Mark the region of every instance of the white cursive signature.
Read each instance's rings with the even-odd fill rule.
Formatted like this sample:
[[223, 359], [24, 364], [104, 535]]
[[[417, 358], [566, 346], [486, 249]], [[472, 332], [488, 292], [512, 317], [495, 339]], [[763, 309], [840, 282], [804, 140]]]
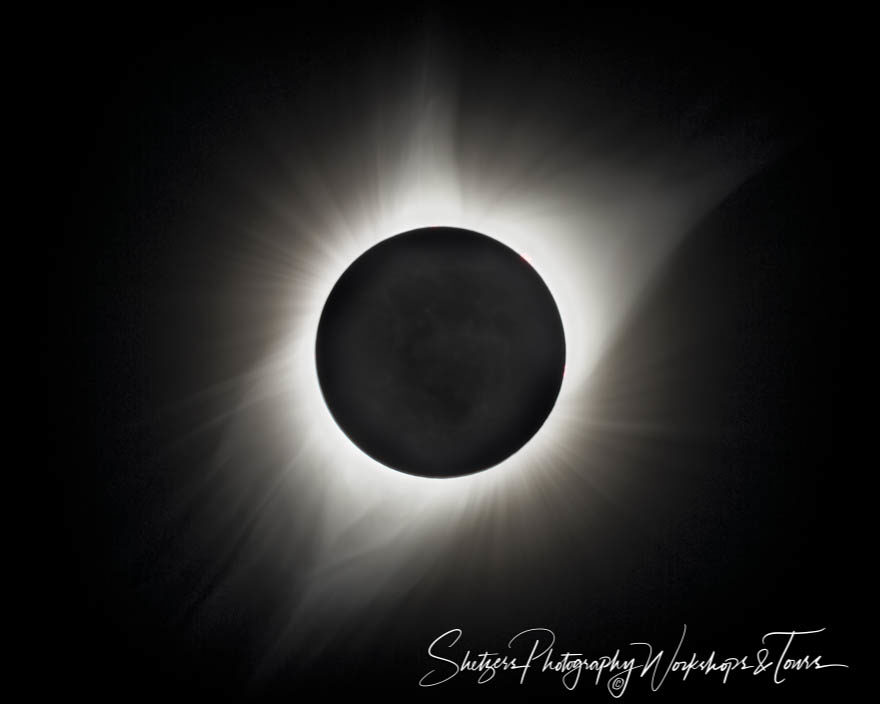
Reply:
[[614, 698], [622, 697], [634, 678], [646, 680], [652, 691], [657, 691], [671, 675], [686, 681], [691, 675], [714, 676], [724, 685], [734, 673], [765, 677], [774, 685], [782, 684], [791, 673], [835, 668], [849, 668], [845, 664], [823, 662], [823, 655], [801, 651], [805, 637], [824, 632], [825, 628], [810, 630], [769, 631], [760, 640], [761, 646], [752, 654], [720, 656], [714, 649], [707, 654], [684, 653], [684, 644], [688, 629], [685, 624], [675, 649], [668, 654], [646, 642], [631, 642], [609, 654], [595, 656], [557, 647], [555, 633], [549, 628], [528, 628], [510, 638], [503, 651], [474, 651], [468, 648], [463, 655], [452, 652], [460, 643], [463, 633], [461, 628], [452, 628], [434, 639], [428, 647], [428, 657], [437, 663], [418, 681], [421, 687], [436, 687], [460, 675], [472, 673], [477, 684], [485, 684], [492, 681], [499, 673], [511, 672], [522, 685], [532, 672], [557, 674], [566, 690], [572, 691], [585, 677], [595, 685], [604, 685]]

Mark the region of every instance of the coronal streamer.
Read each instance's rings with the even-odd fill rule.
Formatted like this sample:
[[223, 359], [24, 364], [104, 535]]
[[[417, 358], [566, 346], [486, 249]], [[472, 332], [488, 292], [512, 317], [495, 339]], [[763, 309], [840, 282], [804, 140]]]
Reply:
[[[584, 89], [573, 102], [570, 85], [541, 86], [535, 75], [525, 75], [515, 89], [499, 90], [492, 79], [503, 69], [492, 65], [468, 73], [467, 87], [453, 61], [424, 56], [391, 68], [378, 60], [352, 80], [343, 111], [326, 95], [326, 110], [312, 108], [319, 117], [269, 116], [260, 124], [267, 148], [238, 165], [239, 206], [223, 218], [240, 234], [236, 246], [246, 274], [240, 290], [272, 305], [246, 325], [270, 328], [271, 350], [237, 385], [237, 401], [225, 420], [224, 441], [215, 463], [228, 480], [212, 490], [218, 506], [247, 504], [247, 528], [242, 530], [240, 554], [272, 554], [279, 572], [298, 575], [279, 587], [286, 613], [269, 636], [277, 659], [285, 659], [285, 643], [320, 623], [322, 638], [361, 605], [395, 598], [432, 568], [432, 557], [469, 532], [509, 528], [508, 542], [538, 542], [547, 525], [538, 517], [549, 508], [564, 522], [563, 500], [572, 475], [605, 501], [625, 501], [607, 463], [608, 445], [627, 433], [646, 431], [636, 422], [604, 417], [590, 405], [598, 366], [651, 279], [697, 222], [781, 145], [739, 134], [725, 122], [696, 137], [643, 118], [627, 95]], [[316, 371], [315, 344], [322, 307], [345, 269], [368, 249], [397, 233], [438, 225], [487, 233], [531, 262], [554, 297], [565, 330], [566, 370], [552, 414], [523, 448], [489, 470], [444, 481], [391, 471], [349, 442], [325, 405]], [[502, 551], [486, 559], [505, 559]]]

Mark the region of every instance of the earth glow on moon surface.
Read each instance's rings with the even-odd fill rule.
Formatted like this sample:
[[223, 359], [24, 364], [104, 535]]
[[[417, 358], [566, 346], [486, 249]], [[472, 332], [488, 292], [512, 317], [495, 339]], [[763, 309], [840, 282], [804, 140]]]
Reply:
[[332, 290], [321, 315], [316, 344], [317, 369], [323, 397], [340, 428], [366, 454], [388, 467], [424, 477], [454, 477], [481, 471], [504, 461], [533, 437], [549, 415], [559, 392], [565, 365], [565, 340], [561, 317], [549, 289], [525, 258], [495, 239], [466, 229], [449, 227], [425, 227], [396, 235], [368, 249], [344, 272]]

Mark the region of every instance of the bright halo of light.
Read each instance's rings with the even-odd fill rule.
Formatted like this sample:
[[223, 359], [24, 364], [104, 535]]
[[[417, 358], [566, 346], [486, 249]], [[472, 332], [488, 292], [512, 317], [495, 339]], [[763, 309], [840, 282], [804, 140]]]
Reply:
[[[493, 128], [459, 126], [454, 87], [439, 79], [432, 91], [405, 89], [359, 111], [359, 120], [345, 140], [286, 148], [284, 126], [270, 149], [279, 161], [268, 178], [246, 176], [241, 185], [256, 201], [240, 220], [244, 236], [255, 245], [259, 278], [283, 293], [279, 341], [243, 384], [242, 410], [262, 403], [267, 413], [237, 413], [229, 427], [223, 452], [240, 453], [244, 463], [256, 441], [265, 460], [279, 464], [280, 481], [311, 540], [307, 585], [294, 602], [290, 625], [321, 622], [314, 614], [343, 614], [369, 599], [393, 597], [430, 569], [430, 556], [461, 535], [463, 525], [496, 525], [515, 520], [519, 529], [540, 532], [540, 507], [552, 505], [572, 473], [578, 473], [599, 496], [613, 495], [608, 471], [594, 471], [588, 445], [604, 421], [591, 417], [591, 391], [599, 365], [640, 296], [679, 243], [695, 224], [761, 163], [766, 154], [756, 153], [744, 158], [727, 142], [680, 143], [647, 130], [642, 137], [609, 121], [570, 151], [558, 149], [571, 138], [543, 106], [531, 122], [512, 123], [502, 109]], [[399, 233], [430, 226], [460, 227], [482, 233], [521, 253], [543, 279], [557, 304], [565, 333], [566, 367], [556, 404], [539, 430], [520, 450], [492, 468], [459, 478], [425, 478], [398, 472], [368, 457], [341, 431], [324, 402], [317, 375], [315, 347], [319, 318], [332, 288], [349, 265], [372, 246]], [[270, 529], [264, 544], [283, 545]], [[469, 138], [467, 150], [456, 141], [463, 129]]]
[[[578, 301], [578, 288], [567, 278], [564, 263], [552, 254], [550, 237], [540, 237], [518, 220], [489, 215], [468, 215], [450, 199], [436, 193], [420, 208], [402, 212], [386, 221], [363, 226], [356, 237], [345, 237], [346, 244], [323, 268], [303, 310], [292, 323], [291, 332], [282, 353], [276, 358], [277, 376], [291, 397], [291, 421], [321, 456], [324, 480], [333, 486], [333, 496], [348, 506], [340, 511], [347, 514], [353, 507], [379, 503], [385, 511], [398, 506], [426, 521], [434, 514], [448, 516], [527, 482], [528, 475], [554, 454], [552, 448], [564, 440], [567, 426], [565, 409], [572, 393], [587, 376], [597, 353], [597, 333], [589, 309]], [[536, 434], [521, 449], [497, 465], [478, 473], [452, 478], [428, 478], [398, 472], [370, 458], [349, 440], [334, 420], [321, 394], [315, 363], [315, 339], [321, 312], [332, 288], [347, 267], [366, 250], [390, 236], [413, 229], [435, 225], [460, 227], [486, 234], [519, 252], [528, 251], [530, 264], [539, 272], [552, 294], [562, 317], [568, 353], [565, 374], [555, 407]]]
[[[413, 173], [433, 173], [434, 180], [428, 187], [415, 177], [389, 179], [393, 183], [411, 183], [388, 194], [379, 215], [377, 209], [361, 208], [329, 220], [338, 229], [314, 235], [329, 244], [310, 256], [307, 276], [298, 271], [289, 309], [289, 334], [258, 374], [263, 383], [259, 395], [280, 393], [288, 397], [284, 407], [291, 435], [299, 440], [293, 450], [298, 466], [307, 467], [309, 480], [319, 486], [326, 505], [321, 513], [328, 534], [337, 534], [363, 516], [377, 512], [397, 526], [416, 526], [416, 533], [433, 531], [438, 521], [480, 510], [494, 501], [532, 490], [553, 473], [564, 471], [566, 449], [576, 443], [585, 430], [585, 398], [587, 382], [604, 346], [626, 309], [618, 303], [634, 297], [647, 278], [643, 272], [625, 288], [619, 281], [609, 293], [609, 268], [614, 272], [613, 250], [596, 246], [589, 260], [590, 244], [615, 241], [614, 222], [594, 223], [573, 203], [569, 211], [549, 208], [547, 194], [537, 192], [531, 200], [519, 197], [509, 202], [471, 197], [466, 205], [454, 171], [421, 162]], [[458, 226], [485, 234], [520, 252], [527, 252], [528, 260], [548, 286], [560, 312], [566, 339], [566, 370], [556, 404], [541, 428], [519, 451], [492, 468], [466, 476], [440, 479], [419, 477], [396, 471], [375, 461], [354, 445], [337, 425], [323, 399], [316, 372], [315, 343], [319, 319], [328, 294], [347, 267], [367, 249], [395, 234], [426, 226]], [[654, 246], [650, 250], [655, 266], [663, 247]], [[666, 235], [666, 250], [677, 240]], [[693, 209], [693, 202], [682, 202], [682, 209]], [[668, 221], [680, 227], [680, 217]]]

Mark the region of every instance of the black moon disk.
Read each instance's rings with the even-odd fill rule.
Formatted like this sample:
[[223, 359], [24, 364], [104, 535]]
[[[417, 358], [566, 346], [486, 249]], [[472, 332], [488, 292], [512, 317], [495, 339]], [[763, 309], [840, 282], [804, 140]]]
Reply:
[[517, 252], [489, 237], [469, 230], [447, 227], [428, 227], [405, 232], [380, 242], [355, 260], [341, 276], [328, 297], [319, 322], [316, 345], [317, 375], [326, 404], [341, 429], [362, 451], [384, 465], [406, 473], [428, 477], [454, 477], [490, 468], [516, 452], [536, 433], [550, 413], [561, 387], [565, 361], [565, 340], [561, 318], [552, 295], [536, 271]]

